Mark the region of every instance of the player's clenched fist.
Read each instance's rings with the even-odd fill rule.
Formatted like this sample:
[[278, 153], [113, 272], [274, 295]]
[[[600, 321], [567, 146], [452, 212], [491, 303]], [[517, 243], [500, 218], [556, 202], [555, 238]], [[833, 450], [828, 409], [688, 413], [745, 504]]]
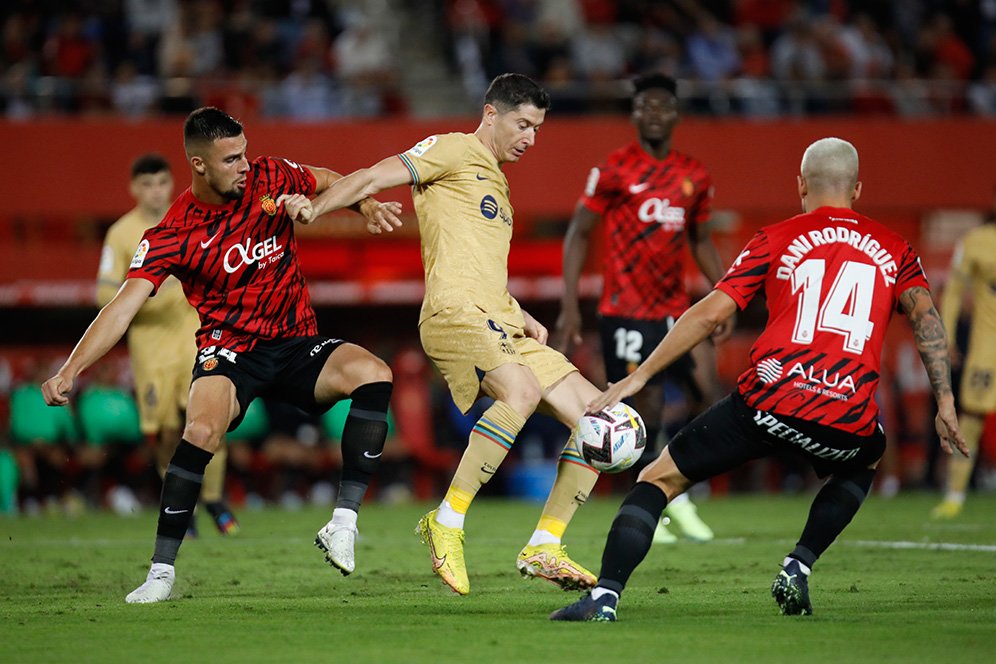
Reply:
[[56, 375], [42, 383], [42, 392], [46, 403], [50, 406], [65, 406], [68, 402], [68, 395], [73, 386], [73, 381], [59, 374]]
[[310, 223], [314, 217], [312, 204], [310, 199], [302, 194], [282, 194], [277, 198], [276, 203], [278, 208], [282, 206], [289, 217], [293, 221], [305, 223]]

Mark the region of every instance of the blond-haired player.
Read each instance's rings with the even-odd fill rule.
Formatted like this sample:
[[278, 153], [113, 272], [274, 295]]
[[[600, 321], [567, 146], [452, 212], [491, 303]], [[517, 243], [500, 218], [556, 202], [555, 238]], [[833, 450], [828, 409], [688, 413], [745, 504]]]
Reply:
[[[183, 412], [186, 408], [196, 351], [195, 334], [200, 325], [198, 314], [186, 300], [180, 282], [169, 276], [160, 288], [158, 296], [147, 300], [128, 329], [127, 341], [139, 410], [142, 434], [155, 439], [157, 470], [162, 477], [178, 444]], [[159, 223], [172, 202], [173, 180], [169, 164], [161, 155], [149, 153], [140, 156], [132, 163], [130, 192], [137, 206], [117, 220], [109, 229], [104, 242], [97, 281], [97, 304], [102, 307], [111, 301], [125, 280], [132, 259], [145, 231]], [[239, 526], [233, 514], [224, 502], [223, 493], [227, 452], [222, 446], [206, 468], [201, 497], [220, 533], [228, 535], [237, 533]], [[192, 522], [187, 535], [196, 535], [196, 530]]]
[[[410, 183], [419, 222], [426, 289], [419, 326], [423, 348], [444, 376], [457, 406], [466, 413], [482, 393], [496, 400], [474, 426], [465, 452], [441, 506], [421, 518], [417, 531], [430, 548], [433, 570], [454, 592], [464, 595], [470, 591], [463, 550], [465, 514], [479, 489], [494, 475], [528, 417], [539, 408], [572, 428], [583, 414], [586, 403], [600, 392], [561, 354], [546, 345], [547, 329], [524, 311], [509, 293], [507, 263], [513, 223], [508, 184], [501, 165], [519, 161], [533, 145], [550, 103], [549, 95], [531, 79], [518, 74], [504, 74], [494, 79], [485, 95], [481, 123], [475, 132], [432, 135], [408, 150], [343, 178], [313, 202], [317, 214], [346, 206], [376, 191]], [[599, 473], [586, 463], [571, 439], [560, 456], [557, 478], [532, 538], [519, 554], [515, 565], [523, 575], [544, 578], [566, 590], [594, 585], [596, 578], [567, 555], [560, 541], [577, 508], [586, 501]]]
[[[961, 512], [978, 449], [985, 418], [996, 409], [996, 345], [992, 340], [996, 330], [996, 245], [996, 203], [985, 224], [967, 233], [958, 246], [952, 259], [949, 279], [941, 299], [941, 314], [946, 329], [953, 335], [966, 289], [970, 292], [973, 306], [968, 350], [964, 358], [958, 403], [960, 412], [959, 425], [971, 454], [968, 458], [954, 456], [949, 462], [945, 498], [932, 512], [933, 518], [953, 518]], [[954, 361], [962, 361], [955, 356]]]

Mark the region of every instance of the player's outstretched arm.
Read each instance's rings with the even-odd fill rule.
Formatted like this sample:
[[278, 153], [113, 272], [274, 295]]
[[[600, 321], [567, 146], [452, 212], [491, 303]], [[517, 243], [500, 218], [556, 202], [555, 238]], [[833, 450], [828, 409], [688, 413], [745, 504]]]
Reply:
[[113, 299], [100, 311], [57, 374], [43, 383], [42, 390], [46, 403], [51, 406], [61, 406], [68, 403], [68, 396], [78, 375], [99, 359], [119, 341], [127, 329], [131, 321], [152, 292], [153, 284], [144, 278], [127, 279]]
[[[332, 183], [326, 190], [321, 192], [312, 202], [314, 217], [336, 210], [351, 206], [386, 189], [412, 183], [412, 175], [397, 155], [387, 158], [368, 168], [358, 170]], [[368, 231], [375, 234], [385, 231], [391, 232], [402, 223], [396, 218], [372, 219], [368, 217]]]
[[[369, 231], [375, 234], [401, 226], [402, 222], [399, 217], [402, 207], [400, 203], [395, 201], [381, 202], [371, 197], [366, 197], [347, 207], [366, 218]], [[276, 201], [278, 207], [282, 205], [292, 221], [307, 225], [316, 220], [318, 216], [310, 199], [300, 194], [283, 194]], [[342, 179], [342, 175], [329, 169], [311, 166], [304, 166], [314, 177], [316, 182], [315, 191], [318, 196], [336, 182]]]
[[578, 286], [583, 267], [587, 257], [592, 232], [601, 217], [578, 202], [563, 242], [563, 269], [564, 291], [561, 301], [561, 310], [556, 322], [553, 341], [556, 348], [562, 352], [567, 352], [572, 344], [576, 345], [581, 343], [582, 316], [580, 312]]
[[[706, 228], [699, 228], [690, 242], [690, 248], [692, 256], [703, 275], [714, 285], [723, 278], [725, 271], [718, 250]], [[729, 318], [717, 325], [711, 336], [714, 342], [724, 342], [732, 333], [735, 323], [735, 314]]]
[[949, 351], [944, 326], [931, 298], [930, 292], [920, 285], [906, 289], [900, 296], [900, 303], [913, 328], [915, 342], [928, 375], [938, 408], [935, 424], [943, 450], [950, 454], [955, 448], [965, 456], [969, 457], [969, 452], [959, 428], [951, 384]]
[[623, 399], [640, 391], [651, 378], [712, 334], [716, 327], [735, 313], [738, 305], [730, 296], [721, 290], [715, 289], [684, 313], [654, 350], [634, 372], [621, 381], [613, 384], [597, 398], [588, 404], [587, 412], [592, 413], [614, 405]]

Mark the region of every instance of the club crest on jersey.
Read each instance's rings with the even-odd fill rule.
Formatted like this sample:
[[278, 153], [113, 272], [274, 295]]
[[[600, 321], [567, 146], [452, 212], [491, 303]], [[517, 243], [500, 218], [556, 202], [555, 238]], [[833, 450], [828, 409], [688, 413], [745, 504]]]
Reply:
[[682, 182], [681, 187], [682, 194], [686, 197], [690, 197], [694, 193], [695, 189], [694, 183], [690, 179], [686, 177]]
[[274, 216], [277, 210], [277, 206], [275, 201], [270, 194], [265, 194], [259, 198], [263, 211], [265, 212], [270, 216]]
[[218, 365], [218, 358], [212, 357], [202, 362], [202, 369], [205, 371], [211, 371], [215, 369]]

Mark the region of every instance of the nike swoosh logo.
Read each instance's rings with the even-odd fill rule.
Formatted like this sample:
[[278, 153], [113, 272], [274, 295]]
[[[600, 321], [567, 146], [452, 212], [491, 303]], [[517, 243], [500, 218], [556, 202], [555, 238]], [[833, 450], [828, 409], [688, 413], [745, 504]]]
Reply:
[[183, 510], [173, 510], [173, 509], [169, 507], [165, 507], [163, 512], [170, 515], [181, 514], [186, 512], [190, 511], [185, 509]]
[[633, 194], [637, 194], [641, 193], [646, 190], [650, 187], [650, 183], [644, 182], [645, 183], [633, 184], [629, 186], [629, 193]]
[[489, 178], [482, 176], [479, 174], [475, 174], [478, 181], [485, 181], [489, 179]]
[[430, 550], [430, 554], [432, 561], [433, 569], [436, 570], [440, 569], [446, 562], [446, 554], [442, 557], [437, 557], [431, 538], [428, 538], [428, 542]]
[[481, 470], [483, 472], [487, 474], [491, 475], [495, 474], [496, 470], [489, 470], [486, 466], [482, 465]]
[[220, 234], [216, 234], [200, 242], [200, 247], [203, 249], [207, 249], [211, 245], [214, 240]]
[[375, 459], [381, 456], [382, 452], [379, 452], [379, 453], [375, 455], [371, 455], [368, 451], [364, 451], [363, 456], [370, 459]]

